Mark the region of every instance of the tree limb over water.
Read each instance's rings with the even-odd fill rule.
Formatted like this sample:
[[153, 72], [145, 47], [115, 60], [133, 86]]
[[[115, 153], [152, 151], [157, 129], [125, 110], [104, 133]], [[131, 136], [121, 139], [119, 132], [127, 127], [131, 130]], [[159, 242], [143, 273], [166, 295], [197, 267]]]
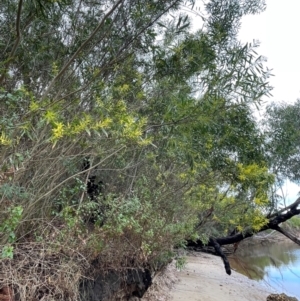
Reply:
[[[300, 245], [300, 240], [292, 234], [278, 225], [288, 220], [294, 216], [300, 214], [300, 208], [298, 208], [300, 201], [299, 197], [294, 203], [269, 216], [269, 222], [264, 226], [257, 232], [255, 232], [250, 228], [238, 233], [224, 237], [215, 238], [210, 236], [208, 243], [204, 246], [213, 247], [216, 253], [222, 258], [226, 272], [229, 276], [231, 274], [231, 270], [230, 265], [224, 253], [221, 248], [221, 246], [226, 245], [238, 243], [246, 238], [252, 237], [256, 233], [271, 229], [278, 231], [297, 244]], [[199, 241], [188, 241], [187, 247], [203, 247], [204, 245], [202, 241], [198, 240]]]

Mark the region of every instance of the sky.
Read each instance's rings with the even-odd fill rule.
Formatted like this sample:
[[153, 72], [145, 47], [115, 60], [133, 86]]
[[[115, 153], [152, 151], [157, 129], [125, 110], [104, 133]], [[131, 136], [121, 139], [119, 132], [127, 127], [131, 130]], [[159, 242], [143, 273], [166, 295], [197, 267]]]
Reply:
[[[271, 69], [274, 76], [270, 78], [270, 83], [274, 88], [272, 91], [272, 97], [263, 99], [267, 102], [279, 102], [283, 101], [289, 103], [295, 102], [300, 96], [300, 1], [298, 0], [287, 0], [283, 1], [275, 0], [266, 0], [267, 8], [262, 14], [243, 17], [239, 37], [242, 42], [251, 42], [255, 39], [260, 41], [260, 46], [257, 52], [266, 57], [267, 61], [266, 65]], [[300, 187], [290, 182], [286, 182], [283, 188], [283, 192], [287, 200], [287, 204], [296, 200]]]
[[270, 79], [270, 83], [274, 88], [272, 92], [273, 97], [265, 100], [277, 102], [282, 101], [290, 103], [295, 102], [300, 96], [300, 19], [299, 15], [300, 11], [300, 0], [287, 0], [283, 1], [275, 0], [266, 0], [267, 8], [262, 14], [247, 16], [242, 19], [242, 25], [239, 36], [240, 40], [244, 42], [251, 42], [255, 39], [260, 41], [261, 44], [258, 50], [259, 54], [267, 57], [267, 67], [271, 69], [274, 76]]

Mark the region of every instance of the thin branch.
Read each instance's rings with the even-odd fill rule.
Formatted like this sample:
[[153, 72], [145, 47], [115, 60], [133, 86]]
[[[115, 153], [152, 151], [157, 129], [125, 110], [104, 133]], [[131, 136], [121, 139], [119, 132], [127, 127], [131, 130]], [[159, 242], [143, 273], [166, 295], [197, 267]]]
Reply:
[[124, 49], [128, 48], [134, 41], [138, 39], [143, 32], [144, 32], [150, 27], [157, 21], [168, 11], [179, 1], [177, 0], [171, 4], [163, 11], [150, 22], [135, 35], [131, 40], [124, 44], [124, 46], [120, 48], [114, 59], [109, 62], [110, 65], [114, 64], [118, 59]]
[[269, 216], [268, 217], [268, 218], [272, 218], [277, 216], [283, 212], [293, 208], [296, 208], [300, 203], [300, 196], [296, 201], [287, 207], [284, 208], [274, 213]]
[[129, 186], [128, 193], [130, 194], [133, 189], [133, 185], [136, 178], [137, 171], [139, 166], [140, 159], [142, 152], [142, 150], [138, 156], [138, 160], [137, 161], [138, 165], [137, 163], [134, 170], [134, 175], [133, 173], [131, 184]]
[[6, 71], [12, 59], [15, 54], [17, 48], [20, 42], [21, 38], [21, 31], [20, 29], [21, 17], [23, 2], [23, 0], [19, 0], [17, 16], [16, 21], [16, 39], [10, 54], [5, 65], [4, 70], [0, 78], [0, 83], [1, 85], [5, 77]]
[[33, 205], [38, 202], [40, 201], [47, 196], [64, 184], [75, 177], [86, 173], [90, 171], [101, 164], [108, 159], [113, 156], [120, 151], [126, 147], [124, 146], [121, 147], [112, 153], [102, 160], [96, 164], [87, 169], [77, 173], [69, 177], [58, 184], [53, 188], [48, 191], [48, 192], [44, 194], [40, 197], [34, 202], [32, 203]]
[[[84, 198], [84, 196], [86, 193], [86, 191], [83, 191], [80, 198], [78, 208], [79, 211], [79, 207], [80, 208]], [[85, 180], [85, 186], [86, 188], [88, 183], [91, 170], [90, 169], [87, 173]]]
[[120, 0], [115, 3], [115, 4], [107, 13], [98, 25], [90, 35], [81, 45], [72, 56], [69, 60], [63, 67], [61, 70], [55, 77], [51, 82], [48, 87], [44, 92], [41, 99], [45, 99], [49, 91], [50, 91], [54, 84], [65, 72], [84, 48], [93, 38], [99, 30], [100, 30], [104, 23], [107, 19], [117, 8], [124, 0]]
[[16, 23], [16, 36], [17, 38], [14, 45], [12, 50], [10, 54], [10, 57], [13, 57], [18, 46], [20, 41], [21, 36], [20, 25], [21, 14], [22, 10], [23, 0], [19, 0], [18, 10], [17, 14]]
[[287, 231], [278, 226], [279, 227], [277, 227], [273, 230], [276, 230], [287, 237], [288, 238], [297, 244], [300, 245], [300, 240], [296, 237]]

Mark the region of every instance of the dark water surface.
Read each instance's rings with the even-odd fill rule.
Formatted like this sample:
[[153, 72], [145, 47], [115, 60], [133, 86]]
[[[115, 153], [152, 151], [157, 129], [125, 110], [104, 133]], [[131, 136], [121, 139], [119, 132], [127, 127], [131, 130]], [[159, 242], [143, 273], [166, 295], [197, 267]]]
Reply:
[[284, 292], [288, 295], [297, 297], [300, 301], [300, 246], [289, 242], [271, 243], [273, 244], [251, 246], [238, 251], [235, 255], [229, 257], [230, 263], [233, 269], [243, 274], [252, 279], [263, 282], [263, 283], [268, 285], [280, 292]]

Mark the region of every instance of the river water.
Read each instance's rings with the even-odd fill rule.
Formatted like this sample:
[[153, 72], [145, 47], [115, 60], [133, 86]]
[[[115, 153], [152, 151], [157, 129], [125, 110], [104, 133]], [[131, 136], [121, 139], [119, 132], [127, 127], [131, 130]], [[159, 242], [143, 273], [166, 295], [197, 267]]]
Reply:
[[296, 297], [300, 300], [300, 246], [290, 242], [280, 242], [276, 243], [270, 243], [266, 245], [258, 245], [252, 246], [239, 250], [233, 255], [228, 258], [233, 269], [245, 275], [250, 278], [261, 282], [275, 289], [279, 292], [283, 292], [288, 295]]

